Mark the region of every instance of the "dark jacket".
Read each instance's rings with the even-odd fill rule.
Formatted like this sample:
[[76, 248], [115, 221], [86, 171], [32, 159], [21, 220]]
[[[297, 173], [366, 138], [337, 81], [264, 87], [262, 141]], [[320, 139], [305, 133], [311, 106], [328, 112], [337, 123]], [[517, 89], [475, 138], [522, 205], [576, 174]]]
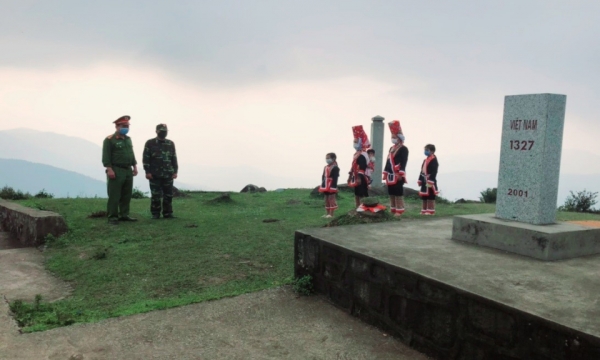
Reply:
[[153, 178], [170, 178], [178, 172], [178, 165], [176, 151], [174, 142], [168, 139], [162, 140], [158, 138], [153, 138], [146, 142], [143, 155], [143, 163], [145, 172], [151, 174]]

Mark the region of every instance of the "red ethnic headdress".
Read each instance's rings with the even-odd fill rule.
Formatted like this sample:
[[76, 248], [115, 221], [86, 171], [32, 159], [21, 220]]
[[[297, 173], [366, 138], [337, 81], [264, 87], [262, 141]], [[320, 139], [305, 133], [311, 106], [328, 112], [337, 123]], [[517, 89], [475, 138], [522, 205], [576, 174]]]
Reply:
[[398, 120], [391, 121], [393, 122], [388, 123], [388, 125], [393, 136], [394, 135], [402, 134], [402, 131], [400, 123]]
[[366, 150], [370, 148], [371, 146], [367, 135], [365, 131], [364, 130], [362, 125], [357, 125], [359, 126], [353, 126], [352, 129], [354, 137], [354, 139], [358, 139], [361, 146], [362, 150]]

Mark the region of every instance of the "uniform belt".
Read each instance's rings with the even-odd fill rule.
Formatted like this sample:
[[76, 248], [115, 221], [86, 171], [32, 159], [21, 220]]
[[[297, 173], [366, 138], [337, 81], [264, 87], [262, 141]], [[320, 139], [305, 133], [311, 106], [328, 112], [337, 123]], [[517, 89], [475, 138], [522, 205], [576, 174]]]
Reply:
[[115, 167], [127, 169], [131, 167], [131, 165], [123, 165], [113, 164], [113, 167]]

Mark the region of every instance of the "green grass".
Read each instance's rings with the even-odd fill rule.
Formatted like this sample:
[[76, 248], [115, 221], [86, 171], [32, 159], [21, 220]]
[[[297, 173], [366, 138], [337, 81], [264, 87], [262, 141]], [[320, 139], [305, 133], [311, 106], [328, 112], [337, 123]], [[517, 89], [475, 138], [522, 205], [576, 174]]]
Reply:
[[[175, 220], [150, 220], [149, 199], [132, 200], [132, 215], [140, 220], [136, 223], [123, 223], [117, 226], [109, 226], [104, 218], [87, 218], [94, 212], [105, 210], [106, 199], [33, 199], [21, 201], [26, 206], [58, 212], [64, 216], [71, 230], [66, 235], [47, 241], [46, 267], [58, 277], [70, 283], [74, 290], [69, 298], [51, 303], [39, 301], [32, 303], [14, 302], [10, 305], [24, 332], [38, 331], [79, 322], [94, 322], [106, 318], [146, 312], [247, 293], [293, 283], [293, 247], [294, 231], [303, 228], [326, 226], [327, 220], [319, 217], [325, 213], [322, 199], [309, 196], [310, 190], [287, 190], [283, 192], [270, 192], [258, 194], [231, 194], [232, 202], [226, 203], [208, 201], [220, 195], [213, 193], [193, 193], [191, 197], [174, 199]], [[494, 204], [440, 204], [437, 210], [438, 216], [494, 212]], [[338, 215], [342, 215], [353, 208], [353, 194], [340, 194]], [[420, 200], [407, 200], [407, 212], [403, 219], [419, 217]], [[559, 220], [600, 219], [598, 215], [559, 213]], [[277, 219], [277, 222], [263, 223], [263, 219]]]

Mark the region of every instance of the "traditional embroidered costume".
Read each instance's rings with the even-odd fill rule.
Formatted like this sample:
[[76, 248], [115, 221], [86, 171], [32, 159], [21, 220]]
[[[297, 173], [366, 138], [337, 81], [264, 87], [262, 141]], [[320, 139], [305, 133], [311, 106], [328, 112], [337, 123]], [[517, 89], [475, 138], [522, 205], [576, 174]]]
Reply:
[[365, 171], [365, 175], [366, 175], [368, 179], [369, 185], [371, 184], [373, 180], [372, 175], [375, 169], [375, 162], [369, 160], [367, 167]]
[[371, 145], [362, 125], [352, 127], [355, 141], [357, 138], [360, 149], [354, 154], [351, 169], [349, 173], [348, 186], [354, 188], [355, 192], [355, 197], [361, 198], [364, 197], [368, 197], [368, 185], [369, 185], [367, 177], [365, 173], [368, 163], [368, 155], [366, 151]]
[[424, 160], [418, 182], [420, 189], [419, 194], [423, 201], [423, 207], [421, 211], [421, 215], [435, 215], [435, 201], [436, 197], [439, 193], [436, 176], [438, 171], [439, 164], [437, 158], [433, 153]]
[[337, 191], [337, 184], [339, 176], [339, 168], [336, 161], [335, 161], [330, 164], [326, 165], [323, 171], [321, 187], [320, 185], [318, 192], [325, 194], [325, 207], [327, 211], [328, 215], [334, 213], [332, 212], [338, 208], [336, 197]]
[[383, 179], [386, 183], [391, 204], [391, 212], [399, 216], [405, 212], [403, 195], [404, 191], [404, 184], [407, 183], [406, 176], [406, 167], [409, 153], [408, 149], [404, 144], [404, 136], [398, 119], [388, 123], [392, 135], [398, 138], [398, 142], [391, 147], [386, 162], [383, 173]]

